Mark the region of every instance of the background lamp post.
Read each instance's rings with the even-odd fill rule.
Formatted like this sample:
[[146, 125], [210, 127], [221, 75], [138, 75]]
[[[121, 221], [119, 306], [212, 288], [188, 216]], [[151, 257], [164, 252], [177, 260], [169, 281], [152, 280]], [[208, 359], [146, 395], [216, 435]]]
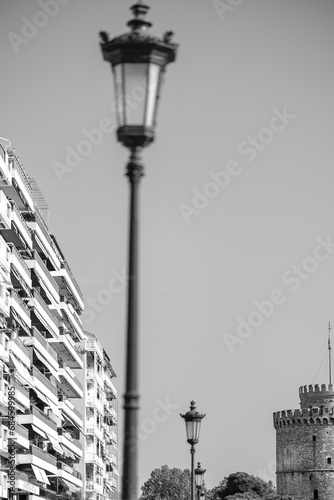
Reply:
[[198, 500], [200, 500], [200, 497], [205, 495], [202, 493], [204, 484], [204, 475], [206, 471], [206, 470], [202, 468], [200, 462], [198, 462], [198, 466], [195, 470], [195, 482], [198, 494]]
[[194, 477], [195, 446], [199, 442], [199, 438], [201, 423], [202, 420], [205, 416], [205, 414], [200, 414], [196, 409], [195, 402], [191, 400], [190, 406], [190, 410], [186, 413], [184, 415], [180, 414], [185, 421], [187, 438], [187, 442], [191, 445], [190, 454], [191, 452], [191, 500], [195, 500]]
[[167, 64], [175, 60], [177, 44], [171, 43], [172, 32], [166, 32], [161, 39], [148, 33], [148, 29], [153, 25], [145, 17], [149, 8], [141, 0], [131, 7], [134, 18], [127, 23], [130, 28], [130, 32], [111, 39], [106, 32], [100, 32], [102, 53], [105, 60], [111, 63], [114, 78], [115, 104], [117, 119], [117, 139], [130, 150], [130, 159], [127, 165], [127, 174], [130, 184], [130, 214], [127, 311], [126, 370], [126, 376], [124, 400], [124, 430], [122, 496], [123, 500], [138, 500], [137, 488], [138, 412], [139, 408], [138, 377], [138, 334], [137, 330], [138, 298], [138, 187], [144, 168], [140, 158], [140, 150], [154, 141], [157, 109], [164, 72]]

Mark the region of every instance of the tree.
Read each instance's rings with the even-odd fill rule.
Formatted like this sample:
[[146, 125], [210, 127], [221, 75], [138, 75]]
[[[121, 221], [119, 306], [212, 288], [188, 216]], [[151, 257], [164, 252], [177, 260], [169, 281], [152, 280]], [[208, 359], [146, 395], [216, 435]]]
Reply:
[[223, 499], [230, 500], [251, 500], [256, 499], [275, 500], [275, 489], [271, 481], [267, 483], [258, 477], [242, 472], [237, 472], [230, 475], [220, 482], [219, 486], [211, 490], [213, 500]]
[[142, 494], [139, 500], [190, 500], [190, 473], [189, 469], [182, 470], [177, 468], [170, 469], [166, 464], [160, 468], [153, 470], [150, 477], [141, 488]]

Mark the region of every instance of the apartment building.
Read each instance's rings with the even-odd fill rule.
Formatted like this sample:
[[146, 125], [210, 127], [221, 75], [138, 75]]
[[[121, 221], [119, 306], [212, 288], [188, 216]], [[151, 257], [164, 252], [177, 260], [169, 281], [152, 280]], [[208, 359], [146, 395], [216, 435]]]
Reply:
[[83, 453], [83, 460], [86, 468], [83, 473], [85, 496], [85, 500], [97, 500], [116, 499], [118, 490], [118, 477], [117, 420], [117, 392], [112, 380], [116, 376], [108, 355], [94, 334], [85, 331], [85, 338], [82, 344], [83, 359], [84, 363], [83, 380], [85, 394], [83, 403], [84, 427], [85, 439]]
[[[84, 307], [82, 294], [56, 238], [50, 234], [48, 227], [48, 207], [34, 179], [28, 177], [9, 141], [0, 140], [0, 499], [26, 500], [70, 498], [84, 498], [83, 475], [86, 471], [83, 460], [84, 424], [80, 405], [83, 400], [85, 385], [80, 380], [79, 372], [83, 372], [84, 362], [80, 344], [86, 341], [80, 317]], [[13, 455], [15, 462], [15, 477], [11, 468]]]

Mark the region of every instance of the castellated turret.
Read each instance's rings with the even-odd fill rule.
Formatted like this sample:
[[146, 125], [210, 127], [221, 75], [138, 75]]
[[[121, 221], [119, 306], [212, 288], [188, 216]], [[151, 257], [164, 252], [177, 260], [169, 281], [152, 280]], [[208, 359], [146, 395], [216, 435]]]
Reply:
[[280, 499], [307, 500], [317, 499], [322, 500], [334, 500], [334, 395], [333, 384], [314, 385], [304, 386], [299, 388], [300, 402], [300, 409], [292, 410], [286, 410], [274, 413], [273, 421], [276, 432], [277, 492]]

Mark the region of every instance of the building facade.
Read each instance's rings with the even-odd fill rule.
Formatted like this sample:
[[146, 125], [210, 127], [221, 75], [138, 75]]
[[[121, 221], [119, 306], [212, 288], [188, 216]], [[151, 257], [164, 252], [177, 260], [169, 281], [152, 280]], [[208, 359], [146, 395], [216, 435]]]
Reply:
[[117, 499], [118, 481], [117, 415], [117, 392], [112, 380], [116, 376], [109, 357], [94, 334], [85, 331], [85, 339], [82, 344], [84, 367], [84, 407], [82, 412], [84, 416], [84, 428], [85, 438], [83, 450], [83, 459], [85, 466], [83, 474], [86, 500], [96, 500]]
[[281, 499], [307, 500], [305, 499], [324, 500], [334, 498], [334, 388], [332, 384], [322, 384], [321, 386], [315, 385], [304, 386], [299, 388], [300, 404], [300, 409], [276, 412], [273, 416], [273, 421], [276, 432], [277, 491]]
[[74, 498], [82, 493], [83, 445], [83, 418], [77, 407], [84, 394], [83, 385], [78, 379], [77, 372], [83, 369], [83, 359], [78, 347], [85, 337], [80, 317], [84, 307], [82, 294], [55, 237], [49, 233], [47, 216], [48, 208], [35, 180], [28, 177], [9, 141], [0, 140], [0, 499], [25, 500], [57, 500], [58, 496]]

